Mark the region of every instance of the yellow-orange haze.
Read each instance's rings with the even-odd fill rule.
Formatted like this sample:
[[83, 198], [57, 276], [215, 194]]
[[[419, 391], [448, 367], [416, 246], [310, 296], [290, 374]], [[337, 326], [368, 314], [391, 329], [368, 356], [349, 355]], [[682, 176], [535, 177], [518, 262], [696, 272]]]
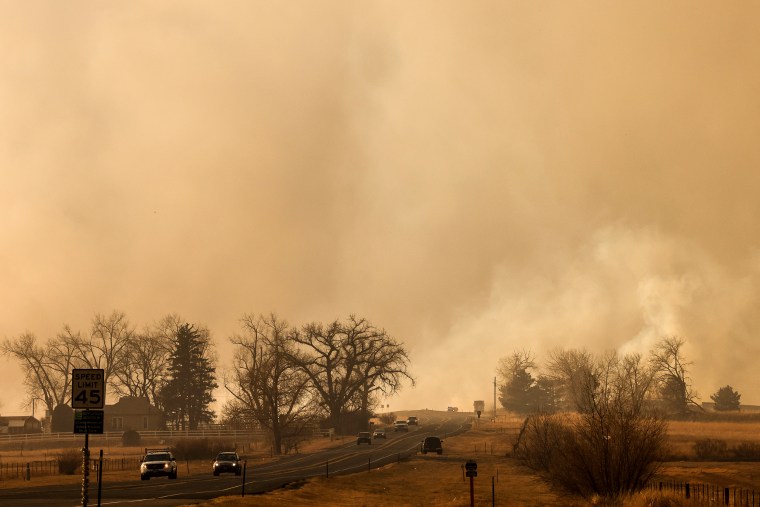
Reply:
[[[474, 399], [490, 400], [496, 360], [518, 349], [533, 349], [541, 360], [555, 346], [645, 352], [664, 334], [685, 337], [695, 386], [704, 400], [726, 383], [741, 392], [744, 403], [760, 402], [757, 370], [760, 280], [760, 142], [760, 6], [696, 1], [540, 2], [506, 1], [181, 1], [155, 2], [3, 2], [0, 15], [0, 340], [29, 331], [46, 340], [67, 323], [86, 332], [93, 314], [123, 310], [138, 328], [172, 312], [210, 327], [218, 347], [221, 373], [230, 361], [228, 340], [243, 313], [275, 312], [293, 324], [363, 315], [408, 345], [418, 386], [388, 401], [392, 408], [471, 407]], [[20, 413], [24, 395], [19, 387], [0, 393], [0, 413]], [[20, 386], [19, 370], [11, 360], [0, 358], [2, 385]]]

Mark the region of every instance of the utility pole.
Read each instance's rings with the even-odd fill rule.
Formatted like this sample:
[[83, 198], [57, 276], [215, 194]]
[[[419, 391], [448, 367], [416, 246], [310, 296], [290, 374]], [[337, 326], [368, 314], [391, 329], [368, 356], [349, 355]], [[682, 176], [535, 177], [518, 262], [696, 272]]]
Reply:
[[494, 383], [493, 381], [494, 388], [494, 392], [493, 390], [494, 396], [493, 394], [494, 403], [493, 407], [494, 405], [493, 420], [495, 424], [496, 420], [496, 377], [494, 377]]

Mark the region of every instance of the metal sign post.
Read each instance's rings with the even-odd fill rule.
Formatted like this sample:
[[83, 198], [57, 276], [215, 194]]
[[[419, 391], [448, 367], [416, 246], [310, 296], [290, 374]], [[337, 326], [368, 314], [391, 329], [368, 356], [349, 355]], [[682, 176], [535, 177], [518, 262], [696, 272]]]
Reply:
[[89, 452], [88, 441], [89, 433], [85, 432], [85, 445], [83, 449], [83, 457], [82, 468], [83, 472], [82, 487], [82, 506], [87, 507], [88, 503], [89, 483]]
[[102, 482], [103, 460], [103, 451], [101, 448], [100, 451], [99, 462], [97, 474], [98, 488], [98, 504], [97, 502], [98, 507], [102, 506], [101, 505], [102, 487]]
[[103, 369], [72, 369], [72, 409], [85, 409], [75, 412], [74, 433], [85, 433], [85, 444], [82, 450], [83, 455], [82, 468], [83, 473], [82, 484], [82, 506], [87, 507], [89, 498], [89, 433], [103, 433], [103, 411], [105, 396], [105, 381]]
[[470, 478], [470, 503], [471, 507], [474, 507], [474, 477], [477, 477], [477, 463], [473, 460], [468, 460], [465, 465], [466, 472], [466, 476]]

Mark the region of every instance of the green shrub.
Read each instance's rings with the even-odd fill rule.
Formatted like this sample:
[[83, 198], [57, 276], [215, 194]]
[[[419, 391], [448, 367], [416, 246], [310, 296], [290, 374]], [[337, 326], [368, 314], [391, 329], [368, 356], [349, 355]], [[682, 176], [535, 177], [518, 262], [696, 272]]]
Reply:
[[696, 441], [694, 445], [694, 449], [697, 459], [704, 460], [719, 460], [724, 459], [727, 455], [727, 444], [725, 440], [715, 439], [711, 439], [701, 439]]
[[83, 461], [82, 450], [69, 449], [61, 452], [57, 455], [58, 467], [59, 474], [73, 475], [80, 467]]
[[141, 442], [141, 437], [138, 431], [134, 430], [128, 430], [122, 434], [121, 438], [123, 446], [130, 447], [139, 446]]

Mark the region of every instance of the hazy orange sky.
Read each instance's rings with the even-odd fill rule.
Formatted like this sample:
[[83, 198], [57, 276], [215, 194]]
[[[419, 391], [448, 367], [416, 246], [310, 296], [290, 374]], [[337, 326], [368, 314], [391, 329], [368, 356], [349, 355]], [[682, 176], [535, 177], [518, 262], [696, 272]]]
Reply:
[[[474, 399], [491, 400], [496, 360], [518, 349], [532, 349], [541, 361], [554, 346], [645, 352], [664, 334], [685, 337], [695, 387], [703, 400], [728, 383], [740, 392], [744, 403], [759, 403], [760, 259], [760, 142], [760, 6], [702, 1], [531, 2], [497, 1], [181, 1], [1, 2], [0, 15], [0, 340], [30, 331], [47, 340], [66, 324], [86, 332], [94, 314], [123, 310], [138, 329], [172, 312], [211, 328], [223, 373], [231, 356], [228, 340], [243, 313], [275, 313], [295, 325], [361, 314], [409, 346], [417, 386], [388, 401], [392, 408], [471, 408]], [[25, 413], [17, 365], [0, 357], [0, 414]]]

